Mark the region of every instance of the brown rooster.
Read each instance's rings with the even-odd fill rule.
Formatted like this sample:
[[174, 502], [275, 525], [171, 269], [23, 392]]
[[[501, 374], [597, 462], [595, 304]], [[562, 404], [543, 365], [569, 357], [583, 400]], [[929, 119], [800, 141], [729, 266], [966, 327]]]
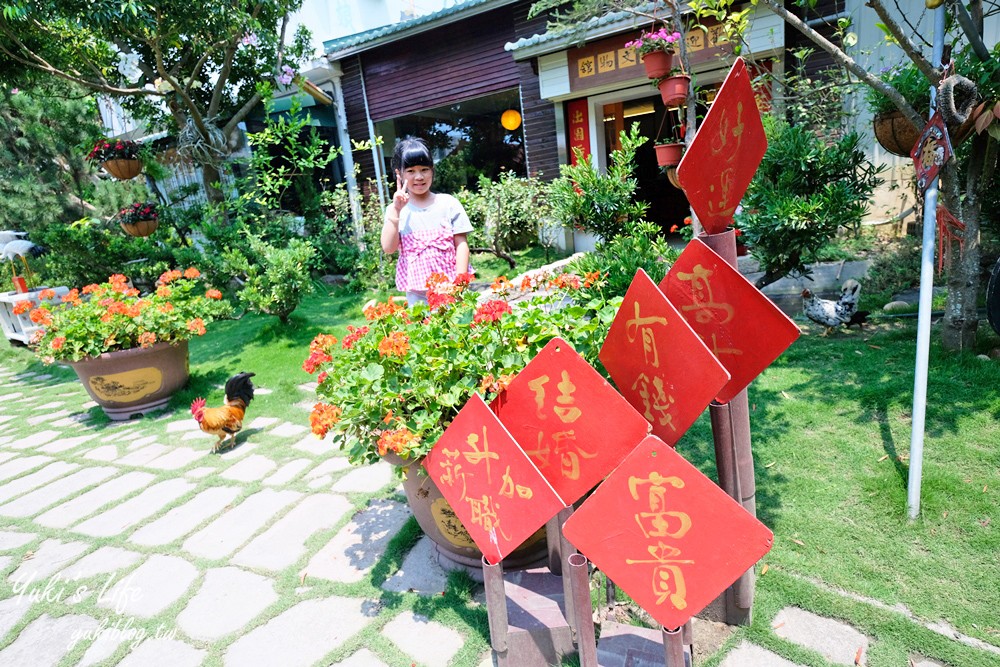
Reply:
[[191, 411], [201, 430], [217, 436], [219, 440], [212, 448], [213, 453], [218, 451], [226, 437], [230, 437], [230, 448], [234, 447], [236, 435], [241, 429], [246, 409], [254, 396], [254, 387], [250, 379], [255, 373], [241, 372], [229, 379], [225, 386], [225, 405], [213, 408], [206, 408], [206, 399], [199, 397], [192, 402]]

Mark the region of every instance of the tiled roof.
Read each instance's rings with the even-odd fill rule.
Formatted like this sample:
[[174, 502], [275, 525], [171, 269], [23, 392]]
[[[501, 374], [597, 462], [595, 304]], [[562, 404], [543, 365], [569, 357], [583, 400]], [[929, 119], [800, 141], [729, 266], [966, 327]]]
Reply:
[[[613, 12], [591, 19], [581, 26], [573, 30], [556, 32], [551, 31], [522, 38], [514, 42], [510, 42], [505, 45], [505, 50], [514, 53], [516, 58], [523, 56], [517, 51], [531, 51], [531, 55], [538, 55], [538, 51], [554, 50], [575, 44], [583, 34], [593, 39], [595, 33], [600, 33], [609, 28], [619, 30], [629, 21], [640, 24], [648, 24], [650, 20], [643, 17], [637, 17], [634, 12], [627, 11]], [[651, 2], [635, 8], [640, 12], [654, 12], [658, 7], [662, 9], [662, 3], [656, 2]]]

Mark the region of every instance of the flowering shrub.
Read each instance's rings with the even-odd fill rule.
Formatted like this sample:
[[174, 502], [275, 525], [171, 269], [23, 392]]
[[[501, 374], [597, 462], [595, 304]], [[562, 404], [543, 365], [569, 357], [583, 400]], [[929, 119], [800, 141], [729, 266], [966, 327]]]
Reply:
[[676, 31], [668, 32], [665, 26], [656, 31], [652, 31], [643, 34], [640, 38], [626, 43], [625, 48], [636, 48], [639, 56], [640, 57], [655, 51], [662, 51], [670, 53], [674, 53], [674, 44], [681, 39], [681, 33]]
[[[34, 334], [31, 341], [37, 355], [46, 363], [57, 361], [76, 361], [108, 352], [150, 346], [162, 342], [175, 342], [206, 333], [206, 323], [228, 314], [229, 307], [219, 290], [203, 287], [198, 270], [192, 267], [184, 271], [172, 270], [160, 275], [155, 292], [142, 297], [137, 289], [129, 287], [127, 278], [120, 274], [111, 275], [107, 283], [88, 285], [65, 294], [58, 304], [43, 303], [31, 305], [29, 316], [33, 322], [43, 327]], [[56, 295], [45, 289], [38, 296], [43, 299], [53, 299]]]
[[[390, 452], [415, 460], [426, 454], [474, 392], [490, 402], [549, 340], [560, 335], [600, 371], [597, 355], [622, 299], [605, 298], [599, 272], [582, 278], [570, 274], [526, 278], [517, 286], [500, 277], [492, 284], [492, 293], [481, 299], [477, 293], [467, 289], [470, 275], [459, 276], [453, 283], [437, 273], [428, 280], [428, 303], [408, 309], [391, 301], [366, 308], [367, 326], [349, 328], [342, 340], [324, 333], [315, 338], [302, 368], [317, 375], [319, 403], [315, 404], [310, 420], [313, 433], [323, 438], [331, 429], [343, 437], [342, 444], [353, 463], [371, 463]], [[533, 298], [518, 300], [530, 292], [539, 294]]]
[[135, 224], [141, 221], [148, 220], [158, 220], [157, 206], [155, 202], [136, 202], [118, 211], [118, 217], [120, 222], [126, 224]]
[[121, 159], [125, 160], [130, 159], [139, 159], [140, 145], [133, 141], [127, 140], [113, 140], [102, 139], [97, 142], [87, 156], [87, 160], [98, 162], [104, 162], [110, 160]]

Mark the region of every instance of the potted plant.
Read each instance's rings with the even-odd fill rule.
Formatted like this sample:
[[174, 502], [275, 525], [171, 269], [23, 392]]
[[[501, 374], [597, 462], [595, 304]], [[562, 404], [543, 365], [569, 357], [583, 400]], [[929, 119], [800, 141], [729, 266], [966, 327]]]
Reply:
[[644, 33], [637, 39], [626, 43], [624, 48], [635, 48], [645, 67], [648, 79], [656, 79], [666, 76], [671, 70], [675, 45], [683, 37], [679, 31], [668, 31], [666, 27], [662, 27], [658, 30]]
[[188, 380], [188, 357], [187, 342], [191, 337], [205, 334], [207, 323], [229, 313], [229, 308], [220, 291], [202, 285], [199, 271], [192, 267], [184, 271], [172, 270], [162, 274], [153, 293], [141, 295], [122, 274], [111, 275], [107, 282], [71, 290], [56, 302], [46, 301], [36, 304], [29, 313], [31, 321], [42, 327], [31, 338], [31, 346], [44, 363], [64, 362], [72, 366], [90, 395], [112, 420], [121, 420], [162, 407]]
[[103, 168], [117, 180], [128, 180], [138, 175], [143, 170], [139, 158], [141, 146], [134, 141], [118, 139], [113, 140], [101, 139], [95, 143], [87, 157], [88, 160], [100, 163]]
[[153, 233], [158, 227], [158, 214], [156, 202], [144, 201], [146, 202], [135, 202], [119, 211], [118, 218], [121, 227], [128, 235], [139, 237], [146, 237]]
[[668, 108], [681, 106], [686, 104], [690, 89], [691, 77], [683, 72], [682, 68], [672, 68], [666, 77], [658, 79], [654, 82], [656, 86], [659, 90], [664, 104]]
[[[518, 286], [498, 277], [487, 296], [468, 289], [470, 274], [460, 275], [453, 281], [438, 273], [428, 280], [428, 302], [408, 309], [392, 300], [365, 308], [366, 326], [350, 326], [342, 339], [323, 333], [314, 339], [302, 368], [310, 373], [318, 373], [317, 402], [310, 417], [312, 432], [320, 437], [335, 431], [352, 464], [366, 464], [385, 459], [395, 464], [404, 478], [404, 490], [419, 524], [448, 562], [479, 567], [481, 555], [419, 464], [474, 392], [490, 403], [550, 339], [560, 335], [593, 365], [620, 300], [603, 297], [601, 275], [596, 273], [583, 278], [568, 274], [525, 278]], [[514, 553], [513, 560], [533, 561], [544, 544], [537, 541]], [[525, 298], [540, 290], [541, 296]], [[563, 307], [564, 300], [575, 302]]]
[[[911, 123], [887, 96], [868, 86], [865, 93], [867, 103], [874, 116], [873, 125], [875, 138], [884, 149], [898, 156], [908, 157], [913, 146], [918, 139], [922, 128], [918, 128]], [[930, 103], [930, 83], [913, 63], [884, 68], [879, 72], [879, 77], [898, 91], [920, 113], [926, 116]]]
[[[680, 163], [686, 147], [684, 141], [686, 126], [678, 119], [674, 119], [672, 111], [668, 108], [665, 112], [660, 128], [661, 132], [666, 121], [670, 120], [670, 137], [656, 140], [654, 147], [658, 165], [667, 170], [674, 168]], [[678, 188], [680, 183], [674, 183]]]

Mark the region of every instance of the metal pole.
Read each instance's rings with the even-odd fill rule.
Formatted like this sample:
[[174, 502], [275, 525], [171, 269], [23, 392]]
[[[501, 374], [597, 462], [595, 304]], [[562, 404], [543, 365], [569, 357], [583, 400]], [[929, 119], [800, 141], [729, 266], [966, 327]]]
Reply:
[[508, 648], [508, 618], [506, 597], [503, 576], [502, 563], [489, 564], [483, 556], [482, 565], [486, 597], [491, 646], [496, 653], [505, 653]]
[[685, 667], [683, 635], [682, 628], [671, 630], [661, 626], [661, 630], [663, 639], [665, 654], [665, 667]]
[[[916, 519], [920, 510], [920, 496], [922, 472], [930, 333], [931, 306], [933, 287], [933, 270], [938, 192], [937, 178], [931, 180], [925, 192], [924, 204], [918, 322], [916, 353], [907, 501], [909, 519]], [[934, 11], [933, 64], [936, 68], [940, 67], [943, 50], [945, 20], [944, 5]], [[931, 115], [935, 111], [936, 90], [931, 86]]]
[[589, 570], [587, 558], [581, 554], [575, 553], [567, 557], [565, 562], [569, 571], [564, 576], [568, 576], [572, 583], [573, 606], [575, 611], [576, 640], [581, 667], [597, 667], [596, 643], [594, 623], [591, 607], [589, 580]]

